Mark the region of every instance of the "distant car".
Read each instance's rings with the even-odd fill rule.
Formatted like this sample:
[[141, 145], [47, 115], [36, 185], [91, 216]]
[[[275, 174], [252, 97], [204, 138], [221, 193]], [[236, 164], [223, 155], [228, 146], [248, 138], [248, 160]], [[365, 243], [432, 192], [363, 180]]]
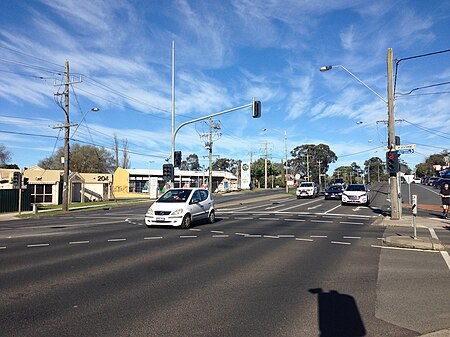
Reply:
[[319, 185], [313, 182], [304, 182], [299, 185], [299, 186], [296, 191], [296, 196], [298, 200], [302, 197], [310, 197], [315, 198], [319, 195], [320, 189]]
[[413, 178], [412, 183], [415, 183], [420, 184], [421, 183], [421, 179], [419, 178]]
[[342, 199], [341, 203], [342, 205], [349, 204], [357, 204], [366, 205], [368, 206], [370, 202], [369, 195], [370, 190], [363, 184], [349, 184], [342, 194]]
[[335, 199], [339, 200], [342, 198], [342, 194], [344, 189], [342, 185], [332, 185], [324, 192], [325, 200]]
[[434, 186], [434, 183], [440, 178], [438, 177], [429, 177], [429, 179], [427, 181], [426, 185], [430, 186]]
[[147, 227], [156, 226], [172, 226], [187, 229], [191, 227], [192, 222], [199, 220], [205, 219], [210, 223], [215, 222], [215, 214], [214, 201], [208, 190], [200, 188], [178, 188], [169, 190], [150, 206], [145, 216], [145, 222]]
[[339, 185], [343, 187], [345, 190], [346, 184], [343, 178], [339, 178], [335, 179], [332, 183], [332, 185]]

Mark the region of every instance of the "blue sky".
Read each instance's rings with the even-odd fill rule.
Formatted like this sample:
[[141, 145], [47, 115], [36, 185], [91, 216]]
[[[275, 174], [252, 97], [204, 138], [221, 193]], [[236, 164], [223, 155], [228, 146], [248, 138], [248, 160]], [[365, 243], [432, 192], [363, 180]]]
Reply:
[[[387, 120], [387, 105], [339, 67], [321, 74], [320, 67], [326, 65], [343, 65], [383, 97], [387, 97], [387, 49], [392, 48], [396, 60], [450, 48], [450, 1], [387, 1], [343, 0], [323, 1], [277, 0], [263, 1], [235, 0], [223, 1], [31, 0], [0, 2], [0, 141], [12, 153], [12, 162], [22, 167], [32, 166], [63, 145], [63, 134], [53, 127], [64, 122], [64, 111], [55, 103], [54, 94], [62, 90], [53, 84], [61, 82], [65, 59], [70, 62], [70, 73], [83, 75], [83, 82], [72, 85], [70, 96], [70, 120], [76, 124], [86, 116], [72, 139], [112, 148], [114, 133], [121, 140], [127, 138], [133, 168], [160, 168], [171, 149], [171, 85], [172, 41], [175, 41], [176, 85], [176, 125], [206, 115], [250, 103], [253, 97], [262, 102], [263, 118], [252, 120], [250, 107], [220, 117], [221, 135], [214, 141], [214, 155], [247, 161], [252, 151], [254, 160], [262, 156], [265, 142], [274, 161], [284, 159], [284, 134], [286, 130], [289, 151], [301, 144], [328, 144], [339, 158], [327, 173], [332, 174], [335, 167], [355, 162], [362, 166], [365, 160], [377, 155], [384, 160], [387, 135], [387, 126], [376, 121]], [[415, 88], [450, 82], [450, 52], [437, 55], [400, 61], [396, 84], [396, 119], [406, 120], [395, 125], [403, 144], [417, 144], [416, 153], [401, 156], [412, 168], [428, 155], [450, 148], [450, 84], [411, 91]], [[183, 127], [177, 137], [177, 150], [183, 151], [183, 157], [195, 152], [201, 158], [207, 154], [201, 134], [209, 130], [204, 122]], [[87, 112], [97, 106], [100, 112]]]

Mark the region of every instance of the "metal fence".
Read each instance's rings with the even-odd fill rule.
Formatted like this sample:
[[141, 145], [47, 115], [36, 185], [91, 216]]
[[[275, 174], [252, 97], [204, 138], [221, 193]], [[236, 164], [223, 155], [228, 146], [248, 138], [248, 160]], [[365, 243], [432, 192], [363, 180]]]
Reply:
[[[6, 189], [4, 190], [0, 190], [0, 213], [13, 212], [19, 212], [19, 189]], [[21, 200], [21, 211], [32, 211], [31, 198], [31, 191], [27, 189], [22, 191]]]

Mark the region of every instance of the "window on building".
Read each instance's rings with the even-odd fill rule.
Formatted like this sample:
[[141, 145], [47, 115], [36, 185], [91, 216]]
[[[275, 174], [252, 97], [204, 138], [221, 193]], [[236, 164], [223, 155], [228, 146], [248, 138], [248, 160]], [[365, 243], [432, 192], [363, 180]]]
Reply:
[[53, 200], [52, 189], [53, 185], [49, 184], [40, 184], [38, 185], [31, 185], [31, 195], [32, 203], [51, 203]]

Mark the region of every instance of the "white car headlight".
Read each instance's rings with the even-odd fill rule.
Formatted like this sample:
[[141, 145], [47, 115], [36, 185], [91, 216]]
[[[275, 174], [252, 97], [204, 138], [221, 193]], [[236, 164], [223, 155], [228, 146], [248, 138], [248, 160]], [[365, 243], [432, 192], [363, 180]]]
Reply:
[[150, 207], [147, 211], [146, 215], [151, 216], [155, 215], [154, 214], [153, 208], [152, 210]]
[[179, 215], [183, 213], [184, 211], [183, 207], [182, 209], [181, 207], [180, 209], [178, 209], [172, 212], [172, 215]]

